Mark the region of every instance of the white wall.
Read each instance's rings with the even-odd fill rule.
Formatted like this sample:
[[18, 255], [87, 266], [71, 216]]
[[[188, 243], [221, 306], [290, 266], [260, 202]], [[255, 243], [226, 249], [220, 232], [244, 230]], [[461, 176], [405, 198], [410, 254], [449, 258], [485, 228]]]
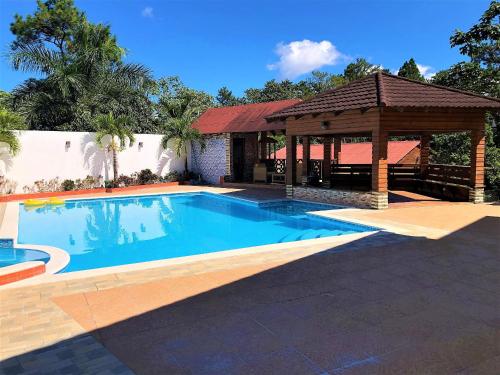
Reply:
[[[4, 151], [0, 151], [0, 175], [17, 183], [16, 192], [23, 192], [23, 185], [33, 185], [34, 181], [43, 179], [47, 180], [58, 177], [61, 182], [65, 179], [82, 179], [89, 175], [96, 177], [112, 178], [113, 173], [112, 168], [111, 154], [96, 146], [94, 133], [80, 132], [33, 131], [21, 131], [19, 137], [21, 144], [21, 152], [13, 158]], [[178, 158], [172, 149], [164, 150], [160, 144], [162, 135], [138, 134], [133, 146], [118, 153], [119, 174], [129, 175], [142, 169], [150, 168], [154, 173], [162, 175], [174, 170], [183, 171], [184, 167], [184, 158]], [[70, 147], [66, 148], [66, 141], [70, 141]], [[139, 142], [143, 142], [143, 147], [139, 149]]]

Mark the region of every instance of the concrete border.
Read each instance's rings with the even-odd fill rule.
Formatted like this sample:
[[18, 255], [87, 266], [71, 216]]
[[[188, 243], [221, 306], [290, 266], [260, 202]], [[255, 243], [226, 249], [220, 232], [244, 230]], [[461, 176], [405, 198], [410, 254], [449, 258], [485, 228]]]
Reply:
[[[48, 252], [55, 261], [47, 263], [47, 272], [42, 275], [15, 283], [15, 287], [35, 284], [77, 279], [81, 279], [94, 276], [135, 271], [196, 262], [221, 258], [278, 251], [283, 252], [295, 250], [310, 254], [326, 250], [324, 249], [310, 249], [315, 245], [322, 245], [328, 248], [337, 246], [372, 235], [380, 231], [380, 228], [385, 229], [383, 225], [342, 218], [331, 214], [351, 209], [341, 208], [333, 204], [334, 209], [325, 211], [313, 211], [306, 214], [330, 220], [336, 220], [353, 224], [358, 224], [370, 227], [375, 230], [358, 233], [297, 241], [218, 251], [209, 253], [137, 263], [57, 274], [61, 270], [70, 262], [70, 255], [62, 249], [44, 245], [23, 244], [21, 247]], [[201, 188], [188, 191], [155, 192], [93, 197], [76, 197], [66, 201], [76, 201], [102, 199], [117, 199], [147, 196], [170, 195], [194, 193], [205, 193], [218, 195], [222, 198], [237, 200], [243, 203], [258, 206], [259, 201], [236, 197], [226, 196], [221, 193], [221, 188]], [[6, 218], [9, 225], [0, 227], [0, 236], [13, 238], [17, 248], [19, 209], [20, 202], [9, 202], [5, 213], [4, 224]], [[271, 199], [260, 202], [286, 201], [288, 199]], [[319, 203], [302, 200], [300, 201], [306, 203]], [[12, 283], [6, 286], [11, 287]]]

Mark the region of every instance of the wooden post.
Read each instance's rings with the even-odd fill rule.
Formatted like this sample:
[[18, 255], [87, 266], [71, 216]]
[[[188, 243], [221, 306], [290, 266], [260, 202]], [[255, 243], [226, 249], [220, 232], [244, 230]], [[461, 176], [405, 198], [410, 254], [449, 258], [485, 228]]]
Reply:
[[485, 154], [485, 133], [484, 129], [479, 129], [471, 131], [471, 156], [470, 179], [469, 201], [476, 203], [484, 203], [484, 176]]
[[302, 180], [301, 178], [302, 185], [306, 186], [308, 182], [309, 171], [310, 165], [310, 137], [308, 136], [303, 136], [302, 139], [303, 150], [302, 167]]
[[293, 185], [296, 180], [296, 171], [297, 157], [296, 153], [297, 147], [297, 137], [295, 136], [287, 135], [286, 138], [286, 194], [289, 198], [293, 197]]
[[429, 166], [430, 148], [431, 134], [425, 134], [421, 136], [420, 145], [420, 172], [422, 177], [425, 177]]
[[339, 136], [335, 137], [334, 138], [334, 159], [336, 164], [340, 164], [341, 162], [341, 149], [342, 145], [341, 142], [342, 138]]
[[377, 209], [383, 209], [388, 207], [388, 174], [387, 159], [388, 133], [380, 129], [372, 131], [372, 196], [371, 207]]
[[267, 159], [267, 132], [263, 131], [264, 132], [260, 132], [260, 160], [263, 161]]
[[322, 165], [322, 186], [326, 188], [331, 188], [331, 183], [330, 179], [331, 177], [331, 147], [332, 141], [331, 137], [324, 137], [323, 142], [323, 151], [324, 155]]

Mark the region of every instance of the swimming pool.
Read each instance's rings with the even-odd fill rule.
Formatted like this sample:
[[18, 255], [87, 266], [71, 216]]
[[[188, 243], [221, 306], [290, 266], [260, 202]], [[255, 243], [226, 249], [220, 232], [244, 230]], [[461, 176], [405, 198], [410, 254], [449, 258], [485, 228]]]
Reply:
[[64, 206], [47, 207], [32, 209], [20, 205], [18, 243], [54, 246], [65, 250], [71, 255], [70, 263], [61, 273], [186, 256], [269, 244], [280, 243], [370, 231], [375, 228], [339, 221], [319, 218], [304, 212], [339, 208], [334, 206], [296, 201], [284, 201], [259, 204], [209, 193], [184, 193], [116, 198], [108, 198], [66, 201]]
[[29, 261], [42, 261], [45, 263], [49, 262], [50, 256], [46, 253], [41, 251], [35, 250], [26, 249], [18, 248], [0, 248], [0, 268]]

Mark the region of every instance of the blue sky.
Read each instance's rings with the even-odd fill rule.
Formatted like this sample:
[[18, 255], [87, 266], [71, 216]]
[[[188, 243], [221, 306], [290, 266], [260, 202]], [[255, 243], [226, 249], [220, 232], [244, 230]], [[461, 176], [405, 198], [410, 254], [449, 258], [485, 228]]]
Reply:
[[[120, 44], [128, 50], [127, 61], [143, 63], [150, 68], [156, 77], [178, 75], [189, 86], [215, 94], [220, 86], [228, 86], [238, 96], [248, 87], [260, 87], [269, 79], [291, 78], [297, 80], [313, 68], [340, 74], [350, 61], [358, 57], [364, 57], [393, 71], [400, 67], [404, 61], [412, 56], [428, 75], [466, 58], [449, 46], [449, 37], [456, 28], [466, 30], [477, 21], [489, 4], [489, 0], [304, 0], [300, 1], [182, 0], [173, 1], [149, 0], [76, 0], [77, 6], [85, 11], [91, 21], [109, 23]], [[2, 53], [0, 67], [0, 89], [9, 90], [31, 75], [11, 70], [5, 55], [12, 37], [8, 27], [15, 13], [24, 14], [32, 13], [36, 7], [36, 0], [0, 0], [0, 44]]]

